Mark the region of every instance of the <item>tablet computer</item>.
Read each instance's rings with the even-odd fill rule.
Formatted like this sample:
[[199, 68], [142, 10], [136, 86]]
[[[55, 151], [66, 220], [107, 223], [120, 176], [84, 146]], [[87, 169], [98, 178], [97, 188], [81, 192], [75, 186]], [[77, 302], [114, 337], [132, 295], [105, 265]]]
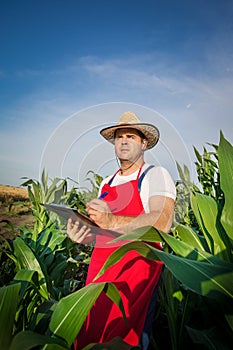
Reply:
[[58, 215], [66, 219], [72, 218], [73, 220], [77, 220], [82, 222], [84, 224], [90, 226], [98, 226], [97, 224], [86, 215], [79, 211], [78, 209], [69, 207], [64, 205], [54, 203], [48, 204], [44, 204], [44, 203], [41, 205], [45, 206], [46, 209], [54, 212]]
[[82, 224], [87, 226], [91, 228], [93, 233], [97, 234], [106, 235], [110, 234], [111, 235], [115, 237], [119, 237], [121, 234], [117, 232], [111, 230], [105, 229], [100, 228], [92, 219], [78, 210], [79, 209], [69, 207], [65, 205], [53, 203], [49, 204], [42, 203], [42, 204], [46, 209], [56, 213], [58, 215], [68, 220], [70, 217], [74, 220], [80, 221]]

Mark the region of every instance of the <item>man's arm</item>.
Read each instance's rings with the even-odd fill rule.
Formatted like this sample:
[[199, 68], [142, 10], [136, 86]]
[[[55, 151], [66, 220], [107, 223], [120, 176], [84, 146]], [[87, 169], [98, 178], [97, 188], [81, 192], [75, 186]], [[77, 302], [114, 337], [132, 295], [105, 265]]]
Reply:
[[112, 214], [106, 202], [96, 199], [92, 200], [87, 206], [87, 210], [92, 220], [93, 220], [102, 228], [113, 230], [123, 234], [131, 231], [134, 229], [145, 226], [153, 226], [158, 229], [164, 232], [169, 232], [172, 224], [173, 218], [174, 209], [175, 201], [171, 198], [163, 196], [156, 195], [149, 198], [149, 205], [150, 213], [142, 214], [136, 217], [128, 216], [120, 216]]

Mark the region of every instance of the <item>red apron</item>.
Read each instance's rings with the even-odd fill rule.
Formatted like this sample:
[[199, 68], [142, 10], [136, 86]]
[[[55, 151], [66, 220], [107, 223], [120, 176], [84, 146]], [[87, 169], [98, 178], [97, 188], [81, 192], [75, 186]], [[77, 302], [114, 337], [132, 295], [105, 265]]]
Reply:
[[[138, 345], [142, 333], [148, 307], [154, 290], [159, 280], [163, 264], [157, 261], [152, 261], [143, 257], [133, 250], [125, 254], [125, 255], [120, 261], [111, 267], [93, 283], [104, 282], [113, 282], [120, 292], [128, 321], [128, 325], [126, 324], [118, 307], [102, 292], [90, 312], [84, 325], [78, 335], [75, 344], [75, 350], [79, 350], [91, 343], [100, 343], [107, 342], [119, 335], [126, 343], [134, 346]], [[138, 189], [138, 181], [141, 170], [140, 169], [136, 180], [115, 186], [110, 186], [115, 175], [111, 179], [108, 184], [105, 184], [102, 189], [102, 193], [108, 192], [104, 199], [108, 204], [112, 212], [116, 215], [133, 216], [137, 216], [145, 212], [143, 207]], [[99, 271], [110, 254], [127, 241], [122, 241], [110, 246], [107, 242], [113, 239], [108, 236], [96, 235], [96, 245], [92, 254], [86, 284], [91, 283]]]

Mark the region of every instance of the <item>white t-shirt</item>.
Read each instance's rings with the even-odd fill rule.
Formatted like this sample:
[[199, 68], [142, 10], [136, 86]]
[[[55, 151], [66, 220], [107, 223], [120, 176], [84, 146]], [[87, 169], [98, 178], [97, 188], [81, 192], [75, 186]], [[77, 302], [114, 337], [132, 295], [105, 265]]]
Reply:
[[[169, 197], [175, 200], [176, 196], [176, 188], [174, 182], [169, 173], [164, 167], [160, 166], [155, 166], [149, 170], [144, 177], [142, 181], [141, 186], [140, 195], [145, 213], [149, 213], [149, 198], [153, 196], [158, 195], [162, 196]], [[115, 186], [136, 179], [138, 174], [139, 169], [137, 171], [127, 176], [123, 176], [117, 173], [112, 182], [110, 186]], [[102, 182], [100, 188], [100, 194], [103, 185], [109, 182], [113, 175], [112, 175], [105, 178]], [[145, 163], [142, 168], [140, 175], [150, 166], [148, 163]]]

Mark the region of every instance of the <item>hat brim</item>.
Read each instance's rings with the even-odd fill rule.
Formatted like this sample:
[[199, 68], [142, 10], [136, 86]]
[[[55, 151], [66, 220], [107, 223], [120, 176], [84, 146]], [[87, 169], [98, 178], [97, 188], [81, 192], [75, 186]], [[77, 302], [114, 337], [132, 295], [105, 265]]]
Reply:
[[145, 137], [148, 141], [146, 149], [150, 149], [154, 147], [157, 143], [159, 139], [160, 135], [159, 131], [154, 125], [146, 123], [133, 123], [131, 124], [127, 123], [125, 124], [121, 123], [123, 124], [118, 124], [114, 126], [108, 127], [101, 130], [100, 133], [106, 140], [113, 144], [114, 144], [114, 135], [116, 130], [121, 129], [129, 128], [130, 129], [134, 129], [138, 130], [145, 135]]

